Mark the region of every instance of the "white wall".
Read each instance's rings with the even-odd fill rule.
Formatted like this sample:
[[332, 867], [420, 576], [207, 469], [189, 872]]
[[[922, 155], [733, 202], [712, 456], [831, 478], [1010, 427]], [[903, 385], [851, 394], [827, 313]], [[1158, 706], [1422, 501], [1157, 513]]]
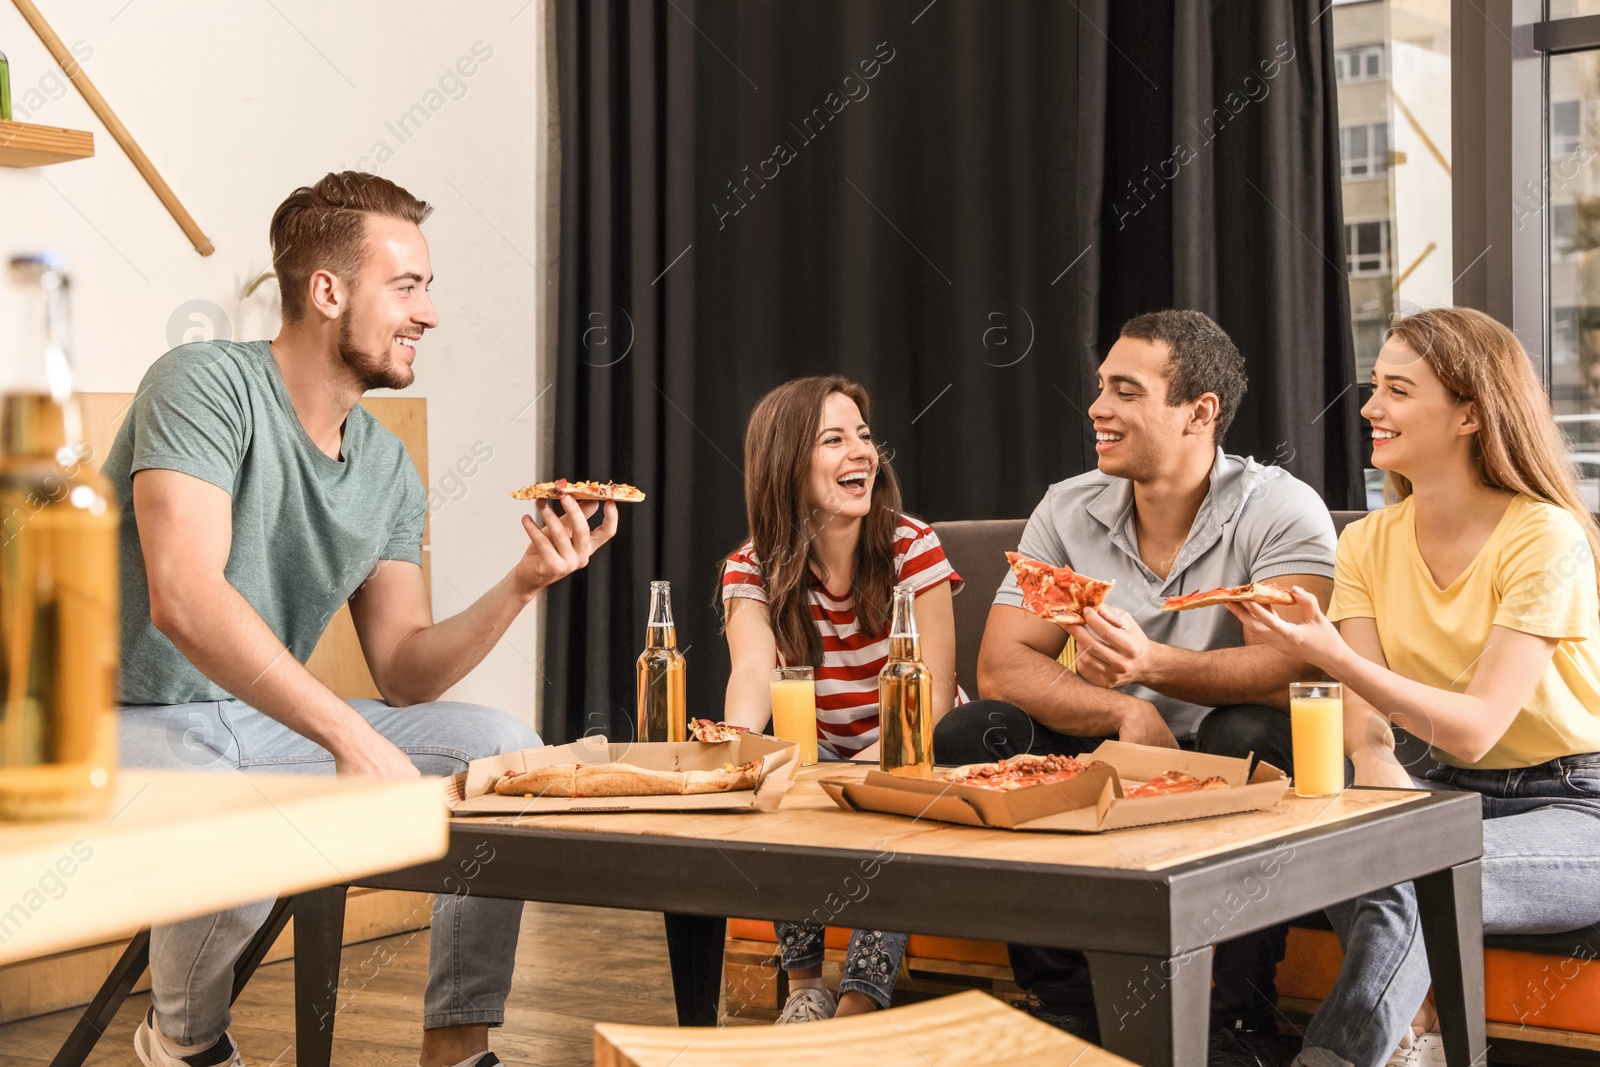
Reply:
[[[13, 7], [0, 3], [0, 50], [9, 55], [16, 119], [95, 132], [94, 159], [23, 171], [0, 167], [0, 254], [52, 246], [68, 254], [74, 286], [77, 378], [85, 391], [134, 391], [145, 369], [175, 342], [205, 337], [221, 322], [236, 340], [272, 337], [278, 324], [275, 282], [244, 299], [242, 289], [270, 266], [267, 231], [273, 209], [289, 192], [333, 169], [364, 168], [392, 179], [437, 207], [427, 225], [441, 326], [420, 345], [412, 394], [429, 400], [434, 610], [441, 618], [459, 611], [513, 566], [526, 542], [508, 491], [544, 472], [535, 453], [550, 400], [539, 345], [552, 266], [542, 249], [547, 137], [546, 0], [483, 0], [461, 5], [404, 0], [39, 0], [45, 15], [217, 248], [210, 258], [200, 257]], [[534, 665], [541, 635], [531, 610], [452, 696], [499, 706], [533, 722], [540, 690]], [[398, 123], [417, 104], [421, 109], [408, 129]]]

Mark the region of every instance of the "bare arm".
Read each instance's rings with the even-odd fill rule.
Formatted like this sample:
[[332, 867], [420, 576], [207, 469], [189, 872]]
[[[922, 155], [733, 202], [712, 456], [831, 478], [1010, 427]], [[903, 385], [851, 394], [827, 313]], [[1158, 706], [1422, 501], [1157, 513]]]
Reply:
[[[1138, 683], [1175, 699], [1210, 707], [1248, 703], [1288, 709], [1288, 684], [1320, 677], [1319, 669], [1280, 652], [1246, 631], [1244, 647], [1199, 652], [1148, 640], [1125, 611], [1103, 610], [1086, 613], [1086, 625], [1073, 631], [1079, 638], [1078, 671], [1088, 680], [1108, 688]], [[1287, 586], [1298, 584], [1313, 594], [1324, 608], [1332, 594], [1332, 580], [1314, 575], [1292, 575], [1272, 580]]]
[[151, 468], [133, 475], [134, 510], [147, 574], [152, 622], [205, 675], [223, 689], [330, 751], [340, 772], [414, 778], [420, 774], [403, 753], [370, 727], [363, 718], [306, 671], [249, 603], [226, 581], [225, 566], [232, 546], [231, 497], [225, 490], [186, 473]]
[[1020, 608], [996, 604], [990, 610], [978, 659], [978, 687], [983, 697], [1004, 700], [1019, 707], [1045, 726], [1060, 733], [1083, 737], [1112, 736], [1138, 743], [1176, 747], [1176, 739], [1151, 703], [1113, 689], [1098, 687], [1064, 667], [1056, 660], [1066, 643], [1066, 632]]
[[932, 706], [935, 724], [954, 706], [957, 683], [955, 672], [955, 648], [953, 594], [949, 582], [941, 582], [915, 597], [913, 609], [920, 641], [922, 660], [934, 676]]
[[388, 703], [399, 706], [435, 700], [480, 663], [530, 601], [548, 585], [585, 566], [593, 553], [614, 535], [617, 522], [616, 504], [607, 502], [603, 525], [591, 532], [586, 523], [597, 507], [564, 498], [560, 512], [543, 500], [537, 502], [544, 526], [525, 515], [522, 521], [531, 543], [516, 567], [464, 611], [435, 624], [421, 568], [404, 561], [382, 561], [350, 602], [353, 620], [375, 682]]
[[727, 621], [725, 630], [729, 645], [731, 669], [725, 697], [724, 721], [756, 731], [764, 730], [771, 718], [770, 673], [777, 663], [777, 652], [767, 604], [748, 597], [733, 597], [727, 602]]
[[[1388, 721], [1466, 763], [1478, 762], [1499, 741], [1527, 701], [1554, 653], [1559, 641], [1494, 625], [1464, 693], [1437, 688], [1401, 676], [1346, 642], [1322, 613], [1314, 598], [1297, 590], [1298, 618], [1290, 619], [1255, 605], [1229, 605], [1249, 629], [1256, 628], [1259, 637], [1289, 654], [1314, 662], [1377, 711], [1379, 722]], [[1369, 653], [1377, 644], [1376, 621], [1351, 619], [1344, 624]], [[1382, 728], [1374, 725], [1354, 735], [1364, 747], [1372, 747], [1372, 736]]]

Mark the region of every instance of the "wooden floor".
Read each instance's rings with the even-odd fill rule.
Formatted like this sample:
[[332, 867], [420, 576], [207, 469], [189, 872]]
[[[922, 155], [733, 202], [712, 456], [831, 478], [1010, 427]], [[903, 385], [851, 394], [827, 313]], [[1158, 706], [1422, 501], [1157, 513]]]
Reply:
[[[491, 1033], [491, 1047], [511, 1066], [576, 1067], [593, 1063], [592, 1025], [598, 1021], [669, 1025], [676, 1021], [660, 914], [530, 903], [525, 908], [513, 989], [506, 1008], [506, 1026]], [[333, 1057], [335, 1067], [394, 1067], [416, 1063], [428, 954], [428, 930], [402, 936], [350, 946], [342, 953], [351, 991], [339, 1011]], [[288, 1067], [294, 1063], [292, 962], [262, 966], [234, 1007], [232, 1032], [250, 1067]], [[59, 1013], [0, 1027], [0, 1047], [6, 1067], [46, 1067], [76, 1020], [71, 1013]], [[131, 997], [88, 1062], [91, 1067], [138, 1067], [131, 1045], [133, 1031], [148, 1008], [148, 994]], [[363, 986], [360, 975], [375, 973]]]

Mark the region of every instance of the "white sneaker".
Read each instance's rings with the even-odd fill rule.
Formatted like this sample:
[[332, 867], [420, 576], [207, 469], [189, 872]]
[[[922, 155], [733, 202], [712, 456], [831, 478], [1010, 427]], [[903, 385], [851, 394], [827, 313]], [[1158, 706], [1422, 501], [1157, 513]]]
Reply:
[[1387, 1061], [1386, 1067], [1444, 1067], [1446, 1060], [1441, 1035], [1433, 1033], [1414, 1034], [1408, 1029], [1399, 1046]]
[[837, 1008], [837, 1000], [835, 995], [825, 989], [807, 987], [795, 990], [791, 993], [782, 1012], [776, 1021], [777, 1024], [799, 1023], [832, 1019]]
[[147, 1067], [247, 1067], [230, 1035], [226, 1033], [211, 1047], [185, 1056], [178, 1056], [167, 1050], [155, 1028], [153, 1007], [134, 1033], [134, 1047], [139, 1060]]

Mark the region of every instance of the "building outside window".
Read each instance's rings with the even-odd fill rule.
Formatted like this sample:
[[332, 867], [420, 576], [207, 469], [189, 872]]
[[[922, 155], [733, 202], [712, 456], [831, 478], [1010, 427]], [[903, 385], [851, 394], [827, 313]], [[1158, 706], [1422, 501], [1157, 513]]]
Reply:
[[1365, 177], [1378, 177], [1387, 173], [1389, 152], [1389, 130], [1387, 122], [1369, 125], [1345, 126], [1341, 128], [1341, 165], [1342, 177], [1346, 180]]

